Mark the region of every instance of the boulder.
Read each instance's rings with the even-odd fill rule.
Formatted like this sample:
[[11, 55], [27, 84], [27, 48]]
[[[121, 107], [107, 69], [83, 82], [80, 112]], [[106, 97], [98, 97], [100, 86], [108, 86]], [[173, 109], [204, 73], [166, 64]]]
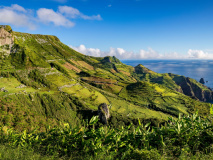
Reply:
[[22, 84], [17, 87], [15, 88], [23, 88], [27, 87], [23, 84]]
[[111, 117], [110, 116], [109, 109], [106, 103], [103, 103], [99, 105], [98, 109], [98, 113], [100, 121], [104, 124], [108, 124], [107, 120]]

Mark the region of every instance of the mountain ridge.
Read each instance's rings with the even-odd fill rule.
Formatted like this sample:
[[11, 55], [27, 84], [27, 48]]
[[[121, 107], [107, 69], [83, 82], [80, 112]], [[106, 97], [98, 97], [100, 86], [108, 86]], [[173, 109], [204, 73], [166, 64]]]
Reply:
[[[108, 123], [115, 127], [132, 123], [137, 124], [138, 118], [144, 121], [150, 121], [155, 125], [162, 123], [170, 116], [176, 117], [180, 114], [190, 114], [198, 110], [201, 116], [207, 116], [210, 111], [208, 103], [204, 103], [197, 100], [206, 101], [212, 100], [212, 91], [203, 85], [191, 79], [186, 79], [186, 81], [182, 81], [188, 85], [192, 94], [184, 95], [184, 84], [182, 84], [180, 76], [172, 74], [161, 74], [153, 72], [142, 65], [134, 67], [129, 66], [122, 63], [115, 57], [95, 57], [83, 55], [62, 43], [57, 37], [53, 36], [15, 32], [8, 29], [8, 32], [4, 27], [0, 27], [3, 30], [11, 34], [14, 40], [10, 47], [5, 44], [0, 46], [0, 87], [8, 92], [0, 91], [0, 104], [2, 107], [0, 111], [3, 116], [0, 120], [0, 125], [7, 125], [20, 130], [26, 129], [30, 130], [32, 126], [39, 126], [41, 130], [46, 125], [58, 125], [63, 122], [67, 122], [73, 125], [82, 125], [82, 119], [89, 119], [93, 114], [91, 112], [97, 110], [98, 104], [105, 103], [112, 106], [110, 110], [112, 116]], [[5, 52], [10, 53], [5, 56]], [[21, 85], [25, 87], [19, 87]]]

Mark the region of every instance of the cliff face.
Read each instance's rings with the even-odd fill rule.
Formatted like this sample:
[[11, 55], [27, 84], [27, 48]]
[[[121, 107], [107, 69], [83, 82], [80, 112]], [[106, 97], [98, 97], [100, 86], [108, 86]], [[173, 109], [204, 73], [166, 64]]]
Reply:
[[208, 89], [208, 88], [204, 86], [201, 88], [198, 84], [194, 83], [193, 82], [190, 78], [187, 77], [187, 81], [188, 83], [191, 87], [191, 91], [194, 95], [194, 96], [200, 100], [201, 101], [205, 101], [203, 102], [210, 101], [212, 100], [212, 91]]
[[[12, 34], [12, 28], [11, 30], [10, 26], [4, 26], [0, 25], [0, 60], [4, 60], [6, 58], [11, 54], [11, 49], [14, 43], [14, 38]], [[0, 62], [0, 64], [5, 62], [1, 61]]]
[[202, 84], [188, 77], [180, 76], [176, 76], [178, 77], [174, 77], [173, 79], [176, 83], [177, 84], [180, 86], [184, 94], [189, 96], [195, 99], [199, 99], [201, 101], [205, 101], [203, 102], [210, 101], [213, 99], [212, 91]]
[[144, 81], [161, 84], [162, 85], [168, 88], [179, 92], [191, 97], [191, 98], [200, 100], [201, 101], [206, 102], [211, 101], [213, 100], [213, 96], [212, 92], [209, 88], [193, 79], [183, 76], [177, 75], [170, 73], [167, 74], [167, 73], [164, 74], [156, 73], [152, 71], [140, 64], [135, 67], [134, 66], [135, 78], [139, 81]]
[[1, 27], [0, 30], [0, 46], [7, 45], [12, 45], [14, 41], [14, 39], [12, 35], [12, 34], [7, 31], [6, 31], [4, 27]]

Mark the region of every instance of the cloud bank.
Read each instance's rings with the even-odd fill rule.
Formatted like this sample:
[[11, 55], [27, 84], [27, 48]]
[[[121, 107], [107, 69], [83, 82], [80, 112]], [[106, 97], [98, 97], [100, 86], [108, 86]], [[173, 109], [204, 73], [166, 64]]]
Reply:
[[189, 49], [188, 51], [188, 55], [190, 58], [201, 59], [213, 59], [213, 54], [212, 54], [208, 52], [206, 52], [202, 50], [195, 50]]
[[86, 48], [86, 46], [85, 45], [81, 45], [76, 47], [70, 45], [70, 47], [77, 51], [86, 55], [97, 57], [114, 56], [120, 59], [213, 59], [213, 54], [206, 52], [202, 50], [195, 50], [189, 49], [186, 55], [182, 55], [175, 52], [162, 54], [156, 51], [151, 48], [149, 48], [146, 50], [141, 49], [138, 53], [135, 53], [131, 51], [127, 51], [122, 48], [110, 48], [109, 51], [101, 51], [100, 49], [96, 48]]
[[73, 27], [75, 24], [61, 14], [56, 12], [51, 9], [42, 8], [37, 11], [37, 15], [40, 21], [44, 23], [52, 23], [56, 26], [62, 26], [69, 27]]
[[9, 24], [22, 27], [27, 27], [31, 29], [35, 29], [36, 26], [33, 21], [34, 18], [32, 17], [31, 12], [30, 10], [27, 10], [21, 6], [17, 5], [18, 4], [14, 4], [9, 7], [0, 7], [0, 23], [7, 24]]
[[22, 27], [26, 27], [30, 29], [35, 29], [40, 23], [45, 24], [52, 24], [56, 26], [71, 27], [72, 27], [76, 24], [71, 20], [74, 19], [95, 20], [102, 20], [101, 14], [89, 16], [84, 14], [77, 9], [70, 6], [59, 6], [57, 11], [52, 10], [54, 9], [44, 8], [40, 8], [36, 11], [30, 9], [26, 9], [23, 7], [17, 4], [13, 4], [10, 6], [0, 6], [0, 23], [4, 24], [8, 24]]

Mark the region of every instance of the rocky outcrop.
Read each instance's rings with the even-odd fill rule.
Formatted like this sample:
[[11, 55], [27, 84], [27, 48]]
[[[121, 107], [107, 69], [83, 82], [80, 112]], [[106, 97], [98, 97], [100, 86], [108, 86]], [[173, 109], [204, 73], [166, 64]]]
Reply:
[[181, 83], [179, 84], [178, 84], [181, 88], [184, 94], [189, 96], [194, 97], [195, 96], [190, 84], [188, 82], [190, 81], [187, 79], [188, 77], [187, 78], [183, 77], [183, 79]]
[[83, 118], [84, 119], [90, 119], [94, 116], [99, 116], [99, 120], [102, 124], [107, 125], [108, 125], [108, 121], [110, 117], [110, 114], [108, 105], [105, 103], [103, 103], [98, 106], [98, 110], [94, 110], [86, 109], [78, 110], [78, 114], [80, 114]]
[[6, 25], [7, 26], [4, 26], [0, 25], [0, 56], [1, 56], [0, 58], [4, 58], [9, 56], [11, 52], [11, 49], [13, 45], [14, 39], [12, 35], [12, 31], [11, 27]]
[[99, 105], [98, 109], [98, 113], [100, 121], [104, 124], [108, 124], [108, 120], [110, 116], [109, 109], [106, 103], [103, 103]]
[[201, 78], [199, 82], [202, 84], [204, 84], [205, 83], [204, 78]]
[[204, 101], [204, 102], [208, 101], [212, 101], [213, 100], [213, 96], [212, 91], [205, 86], [201, 84], [197, 83], [199, 82], [194, 82], [193, 80], [188, 77], [186, 77], [182, 76], [177, 78], [179, 78], [178, 82], [176, 78], [172, 79], [180, 86], [184, 94], [189, 96], [195, 99], [199, 99], [200, 101]]
[[26, 85], [22, 84], [16, 87], [17, 88], [23, 88], [28, 87]]
[[0, 91], [3, 92], [7, 92], [9, 91], [5, 89], [5, 87], [1, 88], [0, 87]]
[[12, 35], [12, 34], [7, 31], [6, 31], [4, 27], [0, 26], [0, 46], [7, 45], [11, 46], [13, 44], [14, 40], [13, 36]]
[[195, 97], [196, 97], [201, 101], [205, 101], [203, 102], [210, 101], [212, 100], [212, 91], [207, 88], [208, 87], [203, 86], [203, 88], [202, 88], [195, 83], [194, 83], [189, 79], [191, 78], [187, 78], [188, 84], [190, 84], [191, 87]]

